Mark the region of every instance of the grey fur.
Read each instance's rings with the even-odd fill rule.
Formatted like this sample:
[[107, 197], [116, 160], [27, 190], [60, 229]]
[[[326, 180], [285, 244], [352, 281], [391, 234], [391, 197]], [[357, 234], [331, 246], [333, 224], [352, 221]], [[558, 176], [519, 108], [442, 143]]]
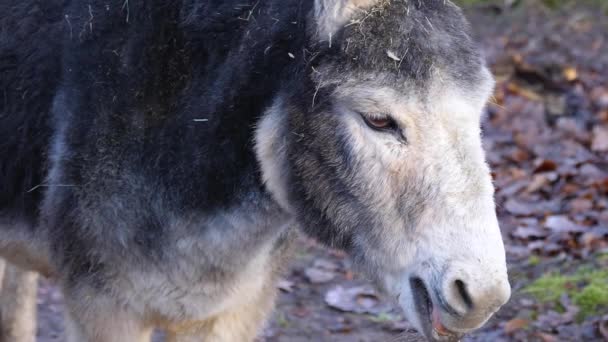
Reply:
[[[0, 64], [6, 75], [0, 82], [9, 92], [0, 113], [0, 160], [0, 255], [57, 278], [68, 302], [69, 333], [74, 341], [146, 340], [153, 326], [166, 328], [172, 341], [200, 340], [235, 341], [252, 340], [271, 309], [274, 296], [273, 283], [286, 259], [296, 225], [329, 246], [344, 248], [367, 274], [400, 300], [408, 316], [430, 340], [450, 340], [481, 325], [509, 296], [503, 247], [494, 212], [491, 181], [479, 138], [479, 114], [493, 84], [460, 10], [448, 1], [366, 0], [236, 0], [130, 1], [118, 3], [8, 0], [0, 5], [1, 24], [25, 33], [22, 41], [0, 30]], [[431, 316], [411, 303], [420, 296], [409, 284], [419, 278], [432, 293], [426, 294], [431, 303], [448, 303], [453, 307], [438, 314], [454, 335], [439, 338], [429, 326]], [[476, 306], [468, 308], [454, 291], [454, 279], [466, 280]], [[387, 128], [374, 128], [369, 119], [390, 118]]]

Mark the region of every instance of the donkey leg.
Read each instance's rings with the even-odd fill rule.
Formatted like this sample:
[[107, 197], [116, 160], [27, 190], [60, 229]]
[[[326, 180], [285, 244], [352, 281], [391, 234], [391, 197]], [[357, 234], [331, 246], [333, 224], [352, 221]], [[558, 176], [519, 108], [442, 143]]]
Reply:
[[253, 341], [257, 336], [267, 319], [273, 308], [275, 296], [274, 286], [270, 285], [258, 294], [248, 302], [224, 312], [216, 317], [200, 322], [187, 322], [169, 327], [167, 334], [166, 342], [242, 342]]
[[91, 296], [73, 296], [66, 293], [66, 302], [68, 309], [65, 316], [66, 326], [66, 334], [68, 342], [116, 342], [120, 341], [139, 342], [150, 342], [153, 329], [152, 325], [147, 325], [136, 315], [127, 311], [118, 305], [111, 299], [91, 292]]
[[4, 277], [0, 277], [1, 281], [0, 310], [0, 341], [21, 342], [35, 342], [36, 334], [36, 300], [38, 281], [38, 274], [35, 272], [23, 270], [2, 260], [0, 268], [4, 268]]

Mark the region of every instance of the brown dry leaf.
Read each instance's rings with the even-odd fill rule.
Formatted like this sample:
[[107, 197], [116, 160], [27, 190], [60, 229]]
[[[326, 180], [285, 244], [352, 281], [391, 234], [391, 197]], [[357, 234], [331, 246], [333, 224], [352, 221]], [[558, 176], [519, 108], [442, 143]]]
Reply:
[[528, 320], [520, 318], [516, 318], [507, 322], [504, 327], [505, 333], [510, 334], [511, 334], [528, 326], [529, 322]]
[[555, 161], [547, 159], [538, 159], [534, 161], [534, 172], [537, 173], [552, 171], [555, 171], [557, 168], [557, 164]]
[[556, 342], [559, 340], [553, 335], [552, 335], [545, 333], [537, 333], [537, 336], [544, 342]]
[[567, 67], [562, 70], [562, 73], [565, 79], [570, 82], [574, 81], [578, 79], [578, 73], [576, 68], [574, 67]]
[[541, 95], [534, 91], [530, 89], [520, 86], [517, 84], [513, 82], [509, 82], [507, 86], [508, 91], [523, 97], [529, 100], [536, 101], [543, 101], [543, 97]]
[[608, 238], [608, 228], [598, 226], [590, 229], [588, 230], [590, 231], [583, 233], [579, 239], [579, 243], [586, 248], [593, 250], [600, 249], [604, 247], [604, 245], [608, 243], [607, 236]]
[[588, 211], [592, 209], [593, 207], [593, 201], [589, 199], [583, 198], [578, 198], [571, 201], [570, 202], [568, 206], [573, 213], [583, 213]]
[[528, 185], [526, 189], [526, 193], [533, 193], [538, 191], [555, 181], [558, 177], [558, 174], [555, 172], [548, 172], [546, 173], [536, 174]]
[[518, 148], [515, 148], [509, 156], [511, 160], [517, 163], [521, 163], [530, 159], [530, 154], [526, 151], [522, 149]]
[[608, 177], [607, 177], [602, 180], [593, 182], [592, 185], [600, 191], [603, 192], [608, 193]]
[[593, 130], [592, 135], [592, 141], [591, 148], [593, 151], [600, 152], [608, 151], [608, 126], [604, 126], [596, 125]]
[[568, 183], [564, 185], [561, 190], [562, 195], [574, 195], [578, 193], [580, 191], [581, 187], [577, 184], [572, 183]]

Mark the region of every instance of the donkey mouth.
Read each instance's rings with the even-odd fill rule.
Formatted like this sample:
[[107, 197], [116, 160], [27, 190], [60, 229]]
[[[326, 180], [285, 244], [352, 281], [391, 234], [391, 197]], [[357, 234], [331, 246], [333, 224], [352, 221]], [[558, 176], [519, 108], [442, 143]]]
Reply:
[[433, 342], [458, 342], [463, 335], [449, 330], [440, 322], [439, 308], [434, 305], [431, 297], [422, 279], [418, 278], [410, 278], [410, 284], [414, 298], [415, 307], [418, 315], [422, 330], [422, 334], [429, 340]]

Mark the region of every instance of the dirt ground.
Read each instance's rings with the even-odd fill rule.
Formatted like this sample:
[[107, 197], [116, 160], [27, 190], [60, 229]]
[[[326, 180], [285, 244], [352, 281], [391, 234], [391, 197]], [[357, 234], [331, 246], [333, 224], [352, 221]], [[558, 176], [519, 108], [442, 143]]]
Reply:
[[[484, 131], [488, 159], [494, 171], [498, 210], [505, 240], [514, 294], [509, 304], [479, 332], [467, 337], [464, 341], [608, 341], [608, 307], [602, 302], [608, 295], [601, 270], [608, 270], [608, 112], [608, 17], [591, 9], [563, 9], [560, 13], [537, 9], [504, 9], [497, 6], [470, 10], [468, 14], [498, 81], [494, 97], [488, 107]], [[290, 269], [278, 285], [280, 294], [275, 315], [259, 341], [415, 341], [420, 339], [398, 310], [360, 275], [352, 270], [351, 260], [341, 252], [325, 249], [312, 241], [302, 238]], [[39, 291], [39, 319], [38, 342], [64, 341], [61, 296], [53, 285], [43, 279]], [[584, 293], [594, 280], [583, 278], [564, 282], [556, 300], [537, 297], [528, 289], [539, 277], [552, 271], [558, 274], [579, 274], [582, 268], [600, 279], [590, 303], [583, 301], [577, 293]]]

